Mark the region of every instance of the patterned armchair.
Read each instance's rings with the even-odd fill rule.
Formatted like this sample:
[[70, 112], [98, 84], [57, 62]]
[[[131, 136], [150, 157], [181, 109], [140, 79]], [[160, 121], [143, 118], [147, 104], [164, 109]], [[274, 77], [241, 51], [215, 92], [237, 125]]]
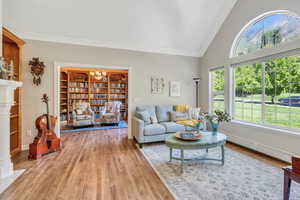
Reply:
[[120, 111], [122, 103], [118, 101], [114, 101], [110, 102], [106, 102], [105, 105], [103, 112], [102, 110], [101, 112], [101, 116], [100, 116], [102, 125], [103, 124], [118, 124], [120, 120], [120, 115], [121, 117]]
[[95, 115], [91, 108], [91, 107], [89, 103], [83, 102], [84, 103], [79, 103], [73, 106], [72, 119], [73, 117], [73, 127], [77, 127], [94, 125], [95, 123]]

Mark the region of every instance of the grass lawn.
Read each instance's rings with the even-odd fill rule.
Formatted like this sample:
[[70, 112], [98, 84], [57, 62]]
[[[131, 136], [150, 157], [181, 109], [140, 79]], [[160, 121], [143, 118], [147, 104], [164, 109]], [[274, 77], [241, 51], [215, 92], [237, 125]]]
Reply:
[[[250, 95], [246, 97], [236, 97], [236, 100], [246, 100], [261, 101], [262, 99], [262, 95], [260, 94], [256, 94], [254, 95]], [[300, 96], [300, 93], [296, 93], [290, 94], [285, 93], [278, 96], [277, 95], [277, 100], [281, 98], [288, 98], [290, 96]], [[220, 99], [224, 99], [224, 95], [218, 95], [213, 98]], [[266, 96], [266, 101], [271, 102], [272, 97], [270, 96]]]
[[[295, 128], [300, 128], [300, 107], [292, 107], [276, 105], [270, 105], [266, 104], [266, 116], [265, 123]], [[235, 114], [234, 118], [240, 120], [248, 121], [251, 122], [262, 123], [261, 112], [262, 114], [262, 105], [258, 104], [244, 103], [237, 102], [235, 105]], [[223, 110], [224, 108], [224, 102], [220, 101], [215, 101], [214, 104], [214, 108]]]

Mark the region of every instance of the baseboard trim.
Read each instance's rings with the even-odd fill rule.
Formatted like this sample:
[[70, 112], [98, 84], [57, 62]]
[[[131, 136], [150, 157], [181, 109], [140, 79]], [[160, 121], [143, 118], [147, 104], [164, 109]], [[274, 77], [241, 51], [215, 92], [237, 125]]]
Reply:
[[267, 155], [278, 159], [289, 163], [291, 162], [291, 158], [293, 155], [293, 153], [282, 150], [268, 145], [262, 144], [252, 140], [243, 138], [229, 133], [225, 131], [223, 131], [228, 137], [228, 141], [245, 147], [253, 150]]

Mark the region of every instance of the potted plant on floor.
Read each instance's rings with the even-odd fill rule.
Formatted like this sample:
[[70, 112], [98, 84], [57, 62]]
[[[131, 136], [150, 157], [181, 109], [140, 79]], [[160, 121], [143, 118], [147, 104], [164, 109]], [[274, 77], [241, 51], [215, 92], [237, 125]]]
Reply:
[[231, 116], [226, 112], [219, 110], [215, 110], [213, 114], [205, 113], [203, 114], [205, 119], [209, 121], [211, 125], [212, 131], [212, 135], [217, 135], [219, 124], [223, 122], [230, 122], [231, 120]]

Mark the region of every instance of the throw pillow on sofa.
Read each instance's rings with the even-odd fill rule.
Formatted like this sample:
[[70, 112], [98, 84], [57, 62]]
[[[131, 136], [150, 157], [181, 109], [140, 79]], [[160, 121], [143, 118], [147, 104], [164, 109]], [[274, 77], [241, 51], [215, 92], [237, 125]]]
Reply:
[[154, 124], [158, 123], [157, 117], [155, 116], [150, 116], [151, 123]]
[[188, 120], [190, 119], [188, 113], [184, 112], [172, 112], [170, 113], [171, 117], [171, 121], [175, 121], [173, 122], [180, 121]]
[[173, 110], [173, 106], [171, 105], [159, 105], [157, 106], [156, 107], [156, 115], [159, 122], [170, 122], [170, 114]]
[[201, 108], [191, 108], [188, 110], [189, 116], [191, 119], [195, 119], [198, 120], [200, 116], [200, 114]]
[[136, 112], [136, 117], [144, 121], [146, 125], [151, 124], [151, 122], [150, 115], [148, 111], [139, 111], [141, 112]]

